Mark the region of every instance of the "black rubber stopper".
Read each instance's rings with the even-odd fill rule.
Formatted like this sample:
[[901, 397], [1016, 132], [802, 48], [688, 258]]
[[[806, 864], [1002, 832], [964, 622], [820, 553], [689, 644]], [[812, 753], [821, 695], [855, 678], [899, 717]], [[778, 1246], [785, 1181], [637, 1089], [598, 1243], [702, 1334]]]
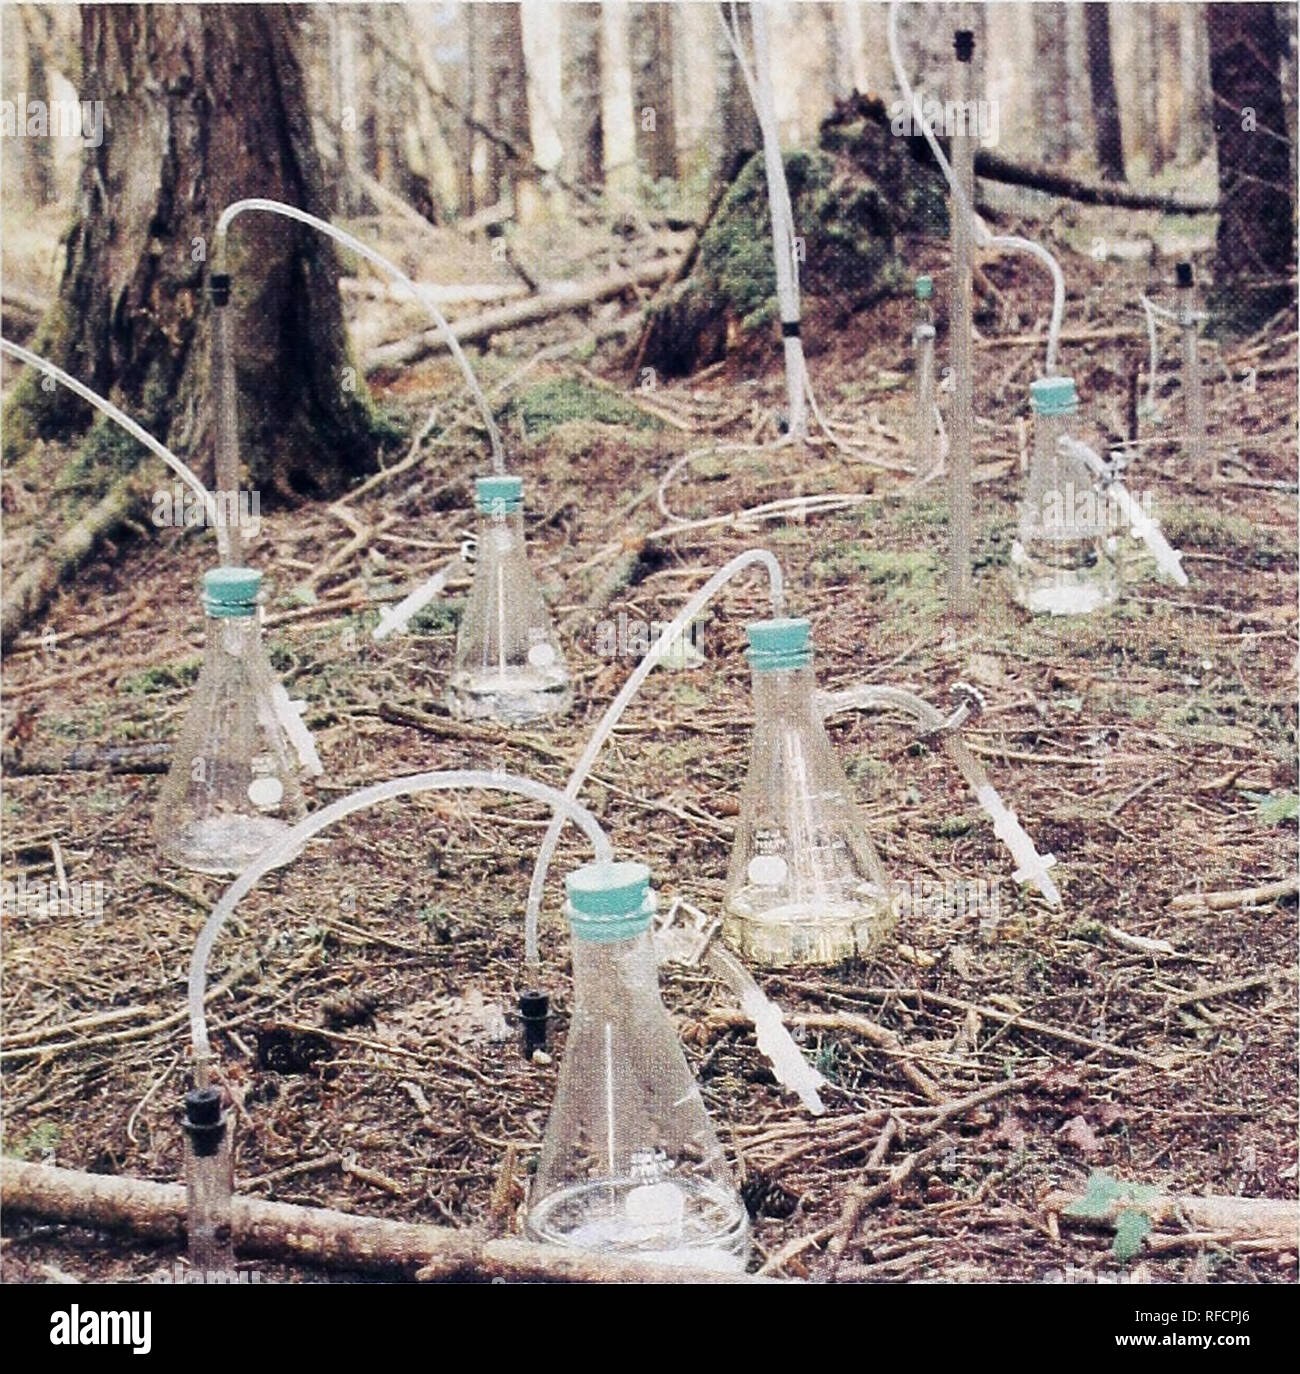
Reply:
[[972, 61], [974, 46], [974, 32], [970, 30], [955, 30], [954, 35], [954, 51], [957, 60], [965, 63]]
[[1181, 288], [1189, 288], [1193, 286], [1193, 271], [1191, 262], [1178, 262], [1176, 266], [1176, 285]]
[[185, 1110], [182, 1125], [190, 1137], [196, 1154], [207, 1157], [217, 1153], [226, 1128], [220, 1092], [216, 1088], [194, 1089], [186, 1094], [184, 1101]]
[[214, 306], [223, 307], [228, 304], [230, 298], [231, 284], [231, 276], [226, 273], [213, 273], [210, 278], [209, 286], [211, 299]]
[[549, 996], [542, 991], [531, 990], [521, 993], [518, 1004], [523, 1033], [523, 1054], [526, 1059], [530, 1059], [536, 1050], [545, 1050], [547, 1043], [549, 1012]]

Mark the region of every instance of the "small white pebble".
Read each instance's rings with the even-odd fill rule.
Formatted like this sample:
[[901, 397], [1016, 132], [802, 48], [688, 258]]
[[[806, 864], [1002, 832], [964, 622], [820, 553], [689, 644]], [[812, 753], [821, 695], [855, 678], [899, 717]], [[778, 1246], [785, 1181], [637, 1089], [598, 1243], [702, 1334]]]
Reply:
[[553, 1061], [551, 1055], [545, 1051], [540, 1049], [535, 1049], [532, 1055], [532, 1063], [543, 1066], [550, 1065]]

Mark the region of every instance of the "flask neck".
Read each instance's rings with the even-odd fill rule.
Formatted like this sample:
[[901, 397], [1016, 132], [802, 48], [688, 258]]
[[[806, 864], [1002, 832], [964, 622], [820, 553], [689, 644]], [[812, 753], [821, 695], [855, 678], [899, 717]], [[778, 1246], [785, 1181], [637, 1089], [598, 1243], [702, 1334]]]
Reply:
[[575, 937], [572, 942], [572, 961], [576, 1013], [599, 1013], [600, 1009], [614, 1001], [626, 1008], [631, 1003], [643, 1001], [647, 1007], [658, 1006], [657, 961], [652, 934], [648, 928], [630, 936], [607, 940]]
[[779, 717], [815, 719], [814, 700], [816, 681], [811, 663], [797, 668], [755, 670], [752, 675], [756, 725], [764, 724]]
[[225, 616], [214, 615], [209, 612], [205, 614], [205, 656], [209, 659], [216, 655], [232, 657], [243, 657], [250, 647], [260, 640], [260, 627], [257, 615]]

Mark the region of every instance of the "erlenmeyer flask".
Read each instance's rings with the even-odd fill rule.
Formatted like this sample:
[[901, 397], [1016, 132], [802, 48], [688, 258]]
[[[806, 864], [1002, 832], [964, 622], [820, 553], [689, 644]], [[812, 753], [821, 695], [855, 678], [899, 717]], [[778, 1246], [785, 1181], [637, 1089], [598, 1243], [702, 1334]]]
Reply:
[[873, 949], [893, 925], [889, 884], [815, 706], [809, 622], [803, 618], [752, 622], [747, 628], [755, 710], [752, 749], [728, 875], [722, 926], [723, 938], [740, 953], [762, 966], [827, 965]]
[[1191, 262], [1179, 262], [1175, 268], [1179, 300], [1178, 318], [1182, 335], [1183, 357], [1182, 384], [1187, 429], [1186, 468], [1194, 482], [1205, 482], [1211, 475], [1206, 435], [1206, 417], [1203, 380], [1199, 351], [1201, 325], [1206, 316], [1199, 309]]
[[914, 461], [916, 474], [926, 477], [938, 466], [939, 452], [935, 407], [935, 327], [933, 322], [931, 300], [933, 291], [932, 278], [923, 275], [917, 277], [915, 284], [915, 314], [912, 338], [915, 370]]
[[256, 610], [262, 574], [251, 568], [221, 567], [204, 574], [206, 637], [204, 661], [189, 714], [180, 732], [156, 808], [153, 831], [164, 856], [187, 869], [214, 874], [235, 874], [306, 812], [292, 751], [274, 704], [275, 677], [263, 647]]
[[454, 666], [447, 688], [447, 707], [456, 718], [474, 720], [488, 718], [514, 726], [564, 713], [572, 704], [571, 679], [543, 597], [526, 559], [522, 518], [522, 482], [518, 476], [505, 475], [476, 479], [476, 498], [479, 515], [475, 573], [467, 606], [459, 630]]
[[525, 1224], [529, 1237], [540, 1242], [717, 1270], [741, 1270], [747, 1257], [749, 1218], [658, 990], [656, 958], [650, 926], [654, 903], [647, 866], [639, 863], [588, 864], [566, 879], [573, 951], [574, 1009]]
[[1085, 614], [1115, 602], [1120, 587], [1114, 540], [1109, 534], [1110, 508], [1084, 461], [1059, 447], [1061, 436], [1079, 437], [1078, 402], [1074, 381], [1067, 376], [1040, 378], [1030, 386], [1034, 425], [1033, 446], [1026, 497], [1020, 506], [1018, 536], [1011, 548], [1011, 581], [1014, 600], [1030, 612], [1057, 615]]

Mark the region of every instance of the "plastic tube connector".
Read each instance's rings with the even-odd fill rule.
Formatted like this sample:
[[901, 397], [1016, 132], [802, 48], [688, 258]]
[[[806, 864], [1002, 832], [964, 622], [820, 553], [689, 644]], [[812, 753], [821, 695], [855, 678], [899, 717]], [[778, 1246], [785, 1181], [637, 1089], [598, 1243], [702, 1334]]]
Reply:
[[992, 785], [986, 784], [978, 789], [976, 795], [981, 805], [992, 820], [995, 833], [1007, 847], [1018, 866], [1012, 877], [1019, 883], [1034, 883], [1052, 906], [1060, 906], [1060, 893], [1047, 871], [1056, 865], [1056, 858], [1050, 854], [1040, 856], [1012, 810], [1005, 805]]

